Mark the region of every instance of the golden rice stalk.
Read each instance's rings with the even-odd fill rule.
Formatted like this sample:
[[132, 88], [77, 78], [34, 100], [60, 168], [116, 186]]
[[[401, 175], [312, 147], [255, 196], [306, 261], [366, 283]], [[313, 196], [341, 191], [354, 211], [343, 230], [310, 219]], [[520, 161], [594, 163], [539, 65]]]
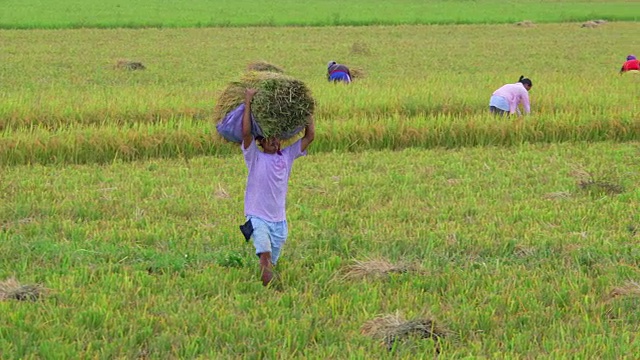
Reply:
[[40, 285], [36, 284], [22, 285], [14, 278], [10, 278], [0, 283], [0, 301], [5, 300], [34, 301], [38, 299], [43, 295], [46, 290]]

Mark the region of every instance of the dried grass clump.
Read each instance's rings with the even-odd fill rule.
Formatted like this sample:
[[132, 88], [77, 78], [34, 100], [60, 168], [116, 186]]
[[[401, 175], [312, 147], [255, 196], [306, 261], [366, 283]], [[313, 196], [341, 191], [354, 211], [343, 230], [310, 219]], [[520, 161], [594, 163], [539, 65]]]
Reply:
[[355, 260], [355, 263], [346, 267], [343, 278], [346, 279], [361, 279], [369, 277], [378, 278], [387, 276], [393, 273], [405, 273], [415, 269], [415, 267], [407, 264], [394, 264], [384, 259], [370, 259], [362, 261]]
[[269, 63], [265, 61], [259, 60], [260, 61], [255, 61], [248, 64], [246, 70], [249, 71], [273, 72], [277, 73], [281, 73], [281, 74], [285, 72], [284, 68], [280, 67], [280, 66]]
[[514, 248], [514, 254], [518, 257], [527, 257], [532, 256], [535, 252], [535, 248], [534, 248], [530, 246], [520, 244], [516, 244]]
[[559, 191], [561, 192], [554, 192], [545, 194], [544, 197], [546, 199], [566, 199], [571, 197], [571, 195], [569, 192], [563, 191]]
[[532, 21], [528, 20], [522, 20], [524, 21], [516, 22], [515, 24], [516, 26], [525, 27], [535, 27], [535, 25]]
[[624, 188], [623, 186], [610, 181], [596, 179], [592, 174], [586, 171], [579, 169], [572, 171], [572, 175], [576, 178], [576, 183], [579, 188], [592, 194], [597, 194], [616, 195], [620, 194], [624, 192]]
[[5, 300], [31, 301], [35, 301], [41, 297], [45, 292], [45, 288], [40, 285], [36, 284], [23, 285], [18, 282], [15, 278], [10, 278], [0, 283], [0, 301]]
[[357, 41], [353, 43], [351, 47], [350, 52], [352, 55], [371, 55], [371, 51], [369, 46], [365, 42], [359, 41]]
[[444, 339], [448, 335], [448, 331], [436, 325], [434, 321], [430, 319], [422, 319], [406, 320], [399, 314], [389, 314], [379, 316], [364, 323], [361, 328], [361, 333], [370, 337], [381, 340], [388, 350], [392, 350], [394, 345], [398, 342], [414, 337], [422, 339], [430, 339], [435, 340], [436, 352], [440, 353], [440, 340]]
[[349, 68], [349, 70], [351, 77], [352, 80], [361, 79], [366, 77], [366, 73], [362, 68], [356, 67], [354, 68]]
[[595, 28], [599, 26], [599, 23], [597, 23], [593, 21], [589, 21], [582, 23], [581, 28]]
[[222, 120], [228, 112], [234, 109], [244, 102], [246, 88], [256, 88], [258, 91], [253, 98], [252, 105], [252, 113], [256, 121], [265, 137], [277, 136], [283, 139], [291, 138], [300, 132], [308, 122], [315, 108], [315, 102], [308, 87], [301, 81], [287, 75], [271, 72], [252, 71], [243, 75], [240, 80], [230, 83], [220, 94], [214, 108], [214, 119], [217, 123]]
[[640, 297], [640, 283], [633, 281], [629, 281], [623, 286], [614, 288], [609, 294], [609, 299], [616, 298], [622, 296], [631, 296]]
[[146, 68], [141, 62], [137, 62], [128, 60], [118, 60], [116, 63], [115, 68], [121, 70], [132, 70], [130, 71], [139, 70], [145, 70]]
[[590, 181], [579, 182], [578, 185], [580, 188], [591, 193], [603, 193], [609, 195], [617, 195], [623, 193], [625, 189], [621, 185], [605, 181], [600, 181], [592, 180]]

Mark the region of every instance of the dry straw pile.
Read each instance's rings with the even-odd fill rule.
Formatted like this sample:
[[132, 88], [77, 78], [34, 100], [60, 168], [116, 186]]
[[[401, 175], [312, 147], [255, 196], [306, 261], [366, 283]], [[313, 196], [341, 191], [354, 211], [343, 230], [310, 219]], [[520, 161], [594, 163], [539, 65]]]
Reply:
[[283, 74], [285, 72], [284, 68], [280, 67], [280, 66], [269, 63], [265, 61], [259, 60], [261, 61], [255, 61], [247, 65], [247, 69], [246, 70], [250, 72], [253, 71], [272, 72], [279, 73]]
[[535, 23], [530, 20], [522, 20], [524, 21], [516, 22], [515, 24], [516, 26], [525, 27], [535, 27]]
[[0, 283], [0, 301], [7, 300], [32, 301], [36, 301], [38, 299], [44, 294], [45, 290], [42, 286], [36, 284], [34, 285], [23, 285], [18, 282], [15, 278], [10, 278]]
[[117, 60], [115, 65], [115, 69], [122, 70], [133, 70], [131, 71], [140, 70], [145, 70], [146, 68], [143, 63], [139, 62], [121, 59], [122, 60]]
[[343, 272], [343, 279], [353, 279], [376, 278], [382, 278], [394, 273], [420, 272], [416, 266], [408, 264], [394, 264], [387, 260], [380, 258], [375, 259], [359, 260], [355, 260], [354, 263], [346, 267]]
[[291, 138], [302, 130], [315, 110], [315, 102], [308, 87], [301, 81], [281, 73], [268, 71], [249, 71], [243, 75], [239, 81], [232, 82], [220, 93], [214, 109], [214, 121], [219, 122], [232, 110], [236, 108], [244, 102], [246, 88], [254, 88], [258, 90], [253, 99], [252, 106], [252, 113], [256, 121], [265, 137], [275, 136], [285, 139]]
[[399, 314], [389, 314], [379, 316], [363, 324], [361, 328], [361, 333], [376, 339], [381, 340], [388, 350], [392, 350], [395, 343], [412, 338], [427, 339], [435, 340], [436, 352], [440, 353], [440, 341], [447, 336], [448, 331], [436, 325], [434, 321], [430, 319], [420, 319], [406, 320]]
[[351, 80], [362, 79], [366, 77], [366, 73], [364, 70], [364, 69], [357, 67], [354, 67], [350, 69]]

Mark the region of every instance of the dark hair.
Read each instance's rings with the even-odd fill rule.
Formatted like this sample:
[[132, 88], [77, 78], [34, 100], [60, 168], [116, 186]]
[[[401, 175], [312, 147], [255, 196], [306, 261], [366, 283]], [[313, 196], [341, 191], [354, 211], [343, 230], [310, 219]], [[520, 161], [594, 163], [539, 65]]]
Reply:
[[530, 79], [526, 78], [525, 79], [523, 75], [521, 75], [518, 82], [522, 83], [531, 87], [532, 85], [532, 83]]

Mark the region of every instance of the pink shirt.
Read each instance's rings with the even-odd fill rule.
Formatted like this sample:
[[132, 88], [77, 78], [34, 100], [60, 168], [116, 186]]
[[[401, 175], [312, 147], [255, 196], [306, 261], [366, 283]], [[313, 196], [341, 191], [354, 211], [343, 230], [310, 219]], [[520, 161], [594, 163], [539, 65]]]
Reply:
[[507, 84], [501, 87], [494, 92], [493, 95], [502, 97], [506, 99], [509, 105], [509, 111], [511, 115], [516, 112], [520, 113], [517, 105], [522, 104], [526, 113], [529, 114], [530, 112], [530, 105], [528, 92], [522, 83], [518, 82], [513, 84]]
[[301, 139], [281, 151], [282, 155], [274, 154], [267, 154], [259, 150], [255, 138], [247, 149], [241, 144], [246, 165], [248, 169], [248, 174], [245, 195], [245, 215], [258, 217], [271, 222], [278, 222], [286, 220], [285, 206], [288, 187], [288, 182], [293, 163], [296, 158], [306, 155], [306, 151], [301, 153]]

